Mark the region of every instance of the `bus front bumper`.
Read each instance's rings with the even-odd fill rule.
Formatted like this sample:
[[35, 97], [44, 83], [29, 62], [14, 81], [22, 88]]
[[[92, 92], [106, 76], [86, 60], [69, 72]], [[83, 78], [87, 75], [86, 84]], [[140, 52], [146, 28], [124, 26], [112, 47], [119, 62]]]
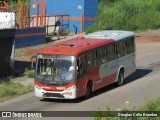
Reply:
[[73, 86], [70, 88], [63, 91], [48, 91], [44, 90], [38, 86], [36, 84], [35, 86], [35, 96], [40, 97], [46, 98], [61, 99], [75, 99], [76, 97], [76, 88], [77, 87]]

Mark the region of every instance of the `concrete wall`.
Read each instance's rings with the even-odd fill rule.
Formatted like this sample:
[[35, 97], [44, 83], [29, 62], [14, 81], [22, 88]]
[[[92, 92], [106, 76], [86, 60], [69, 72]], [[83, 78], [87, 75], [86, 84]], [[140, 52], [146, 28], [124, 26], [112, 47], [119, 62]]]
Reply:
[[[98, 15], [98, 0], [44, 0], [47, 4], [47, 15], [51, 16], [54, 15], [64, 15], [69, 14], [70, 16], [70, 30], [71, 32], [75, 32], [75, 26], [77, 29], [79, 33], [80, 31], [81, 22], [83, 23], [82, 26], [82, 30], [84, 31], [88, 26], [93, 25], [95, 20]], [[34, 0], [31, 0], [31, 15], [35, 15], [36, 13], [36, 8], [33, 8]], [[84, 17], [82, 21], [82, 13], [84, 13]], [[40, 11], [39, 15], [41, 13]], [[38, 3], [38, 0], [37, 1]], [[41, 6], [40, 7], [41, 9]]]
[[15, 33], [15, 29], [11, 29], [7, 30], [0, 30], [0, 78], [8, 76], [12, 74], [13, 73], [14, 65], [14, 47]]

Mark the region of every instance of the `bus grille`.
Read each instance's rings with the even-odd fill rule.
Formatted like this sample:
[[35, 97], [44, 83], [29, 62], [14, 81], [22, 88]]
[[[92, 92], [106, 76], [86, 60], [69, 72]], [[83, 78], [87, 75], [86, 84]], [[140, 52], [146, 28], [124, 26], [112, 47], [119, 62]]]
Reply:
[[64, 96], [58, 93], [47, 93], [43, 94], [43, 97], [53, 97], [60, 98], [64, 98]]

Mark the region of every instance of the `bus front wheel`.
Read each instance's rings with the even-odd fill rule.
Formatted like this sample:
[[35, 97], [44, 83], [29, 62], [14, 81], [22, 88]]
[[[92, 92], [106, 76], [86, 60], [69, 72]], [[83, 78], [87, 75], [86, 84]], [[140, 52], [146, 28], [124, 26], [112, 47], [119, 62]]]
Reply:
[[86, 88], [85, 95], [85, 99], [87, 99], [91, 97], [92, 92], [92, 88], [91, 84], [88, 84]]

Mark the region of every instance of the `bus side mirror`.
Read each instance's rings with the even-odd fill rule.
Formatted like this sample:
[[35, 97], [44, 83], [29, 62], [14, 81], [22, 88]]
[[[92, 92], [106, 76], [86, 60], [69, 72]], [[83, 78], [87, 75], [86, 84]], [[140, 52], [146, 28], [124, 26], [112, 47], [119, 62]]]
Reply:
[[37, 56], [36, 58], [36, 56], [32, 56], [30, 60], [31, 64], [31, 68], [32, 70], [35, 69], [35, 64]]

